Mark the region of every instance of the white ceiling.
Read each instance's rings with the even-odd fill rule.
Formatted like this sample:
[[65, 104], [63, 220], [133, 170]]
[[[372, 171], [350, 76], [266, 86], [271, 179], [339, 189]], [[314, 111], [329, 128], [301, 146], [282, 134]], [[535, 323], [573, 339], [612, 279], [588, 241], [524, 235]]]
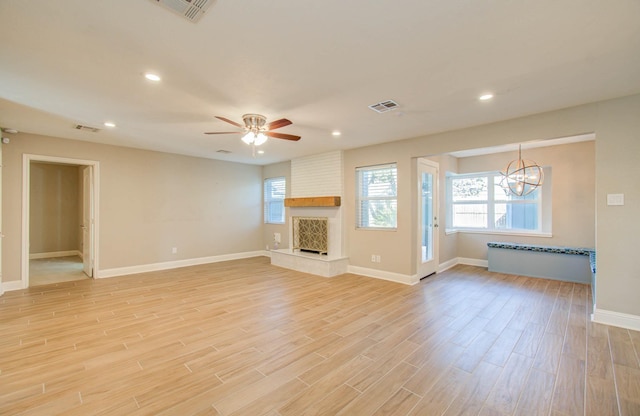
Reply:
[[[306, 1], [294, 0], [216, 0], [197, 24], [189, 21], [148, 0], [1, 0], [0, 11], [0, 125], [26, 132], [254, 164], [266, 164], [317, 153], [403, 139], [522, 116], [640, 92], [640, 0], [548, 0], [526, 1], [410, 0], [401, 1], [341, 0]], [[240, 122], [243, 113], [262, 113], [270, 120], [286, 117], [294, 123], [277, 131], [303, 136], [299, 142], [270, 139], [263, 147], [265, 154], [252, 159], [250, 148], [240, 141], [240, 135], [203, 135], [204, 131], [231, 131], [234, 127], [214, 118], [215, 114]], [[384, 114], [375, 113], [366, 106], [389, 99], [397, 101], [401, 108]], [[74, 123], [103, 128], [98, 134], [74, 130]], [[162, 82], [154, 84], [142, 78], [146, 70], [161, 74]], [[480, 102], [476, 98], [488, 90], [496, 95], [492, 101]], [[109, 119], [118, 125], [112, 130], [101, 125]], [[339, 138], [331, 136], [333, 129], [343, 132]], [[223, 148], [232, 154], [216, 153]]]

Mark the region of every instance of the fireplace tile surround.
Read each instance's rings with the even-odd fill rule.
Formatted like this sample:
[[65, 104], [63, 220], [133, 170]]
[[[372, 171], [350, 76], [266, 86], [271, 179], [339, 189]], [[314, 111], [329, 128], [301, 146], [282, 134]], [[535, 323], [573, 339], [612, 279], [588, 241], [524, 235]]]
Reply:
[[293, 247], [293, 217], [299, 217], [326, 218], [327, 230], [327, 254], [320, 254], [304, 252], [287, 248], [271, 251], [271, 263], [277, 266], [325, 277], [331, 277], [347, 273], [349, 262], [347, 257], [343, 255], [342, 212], [341, 207], [290, 207], [288, 215], [289, 235]]

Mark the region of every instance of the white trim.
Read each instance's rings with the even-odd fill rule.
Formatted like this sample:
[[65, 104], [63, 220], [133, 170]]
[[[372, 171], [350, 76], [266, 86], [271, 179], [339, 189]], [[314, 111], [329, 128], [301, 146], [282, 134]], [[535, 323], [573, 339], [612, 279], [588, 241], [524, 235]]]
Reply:
[[460, 233], [477, 234], [501, 235], [516, 236], [533, 237], [552, 238], [554, 234], [545, 232], [533, 232], [519, 231], [519, 232], [504, 230], [506, 231], [502, 231], [493, 229], [480, 229], [458, 228], [449, 228], [445, 230], [445, 234], [448, 235]]
[[396, 273], [373, 269], [350, 265], [348, 268], [348, 273], [386, 280], [409, 285], [413, 285], [417, 284], [419, 280], [417, 275], [407, 275]]
[[459, 258], [454, 258], [452, 259], [447, 261], [443, 263], [440, 263], [437, 267], [437, 273], [440, 273], [445, 271], [459, 264]]
[[255, 257], [262, 256], [269, 256], [268, 251], [254, 251], [250, 252], [236, 253], [221, 255], [173, 261], [124, 267], [116, 268], [104, 269], [95, 274], [95, 278], [107, 278], [154, 271], [158, 271], [205, 264]]
[[591, 317], [591, 320], [598, 323], [620, 327], [637, 331], [640, 331], [640, 316], [617, 312], [600, 309], [597, 309], [594, 305], [594, 312]]
[[475, 266], [488, 268], [488, 260], [481, 259], [465, 258], [459, 257], [458, 260], [458, 264], [470, 265]]
[[29, 245], [30, 179], [30, 165], [31, 161], [51, 162], [82, 166], [90, 166], [93, 171], [93, 182], [92, 187], [93, 191], [94, 211], [93, 246], [93, 260], [94, 276], [99, 272], [99, 210], [100, 202], [99, 198], [100, 192], [100, 162], [92, 160], [76, 159], [63, 157], [29, 154], [23, 154], [22, 177], [22, 228], [21, 241], [22, 245], [21, 256], [21, 274], [22, 288], [27, 288], [29, 284]]
[[29, 259], [36, 259], [55, 258], [59, 257], [78, 256], [82, 257], [82, 256], [79, 250], [70, 250], [68, 251], [51, 252], [39, 253], [33, 253], [29, 254]]
[[15, 281], [3, 282], [2, 283], [2, 288], [4, 292], [20, 290], [24, 289], [23, 284], [21, 280], [13, 280]]

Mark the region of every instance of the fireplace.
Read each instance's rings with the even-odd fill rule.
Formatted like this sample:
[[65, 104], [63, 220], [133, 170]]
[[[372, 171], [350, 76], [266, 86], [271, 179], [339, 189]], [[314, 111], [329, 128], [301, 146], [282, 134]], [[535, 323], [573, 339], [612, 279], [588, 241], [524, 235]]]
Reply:
[[292, 218], [293, 236], [292, 249], [306, 252], [310, 252], [325, 255], [328, 253], [328, 217], [306, 217], [294, 216]]

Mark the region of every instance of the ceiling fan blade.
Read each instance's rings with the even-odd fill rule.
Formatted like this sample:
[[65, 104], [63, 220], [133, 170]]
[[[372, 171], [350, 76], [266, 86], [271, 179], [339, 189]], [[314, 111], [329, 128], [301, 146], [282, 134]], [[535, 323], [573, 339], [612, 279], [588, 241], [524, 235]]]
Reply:
[[276, 129], [292, 124], [290, 120], [283, 118], [282, 119], [276, 120], [268, 124], [267, 127], [268, 130], [272, 130]]
[[238, 123], [223, 117], [218, 116], [214, 116], [218, 119], [224, 121], [240, 128], [244, 128], [244, 126]]
[[243, 132], [239, 132], [235, 131], [237, 132], [206, 132], [203, 134], [238, 134]]
[[279, 133], [275, 132], [267, 131], [263, 133], [269, 137], [294, 141], [298, 141], [302, 138], [299, 136], [288, 134]]

